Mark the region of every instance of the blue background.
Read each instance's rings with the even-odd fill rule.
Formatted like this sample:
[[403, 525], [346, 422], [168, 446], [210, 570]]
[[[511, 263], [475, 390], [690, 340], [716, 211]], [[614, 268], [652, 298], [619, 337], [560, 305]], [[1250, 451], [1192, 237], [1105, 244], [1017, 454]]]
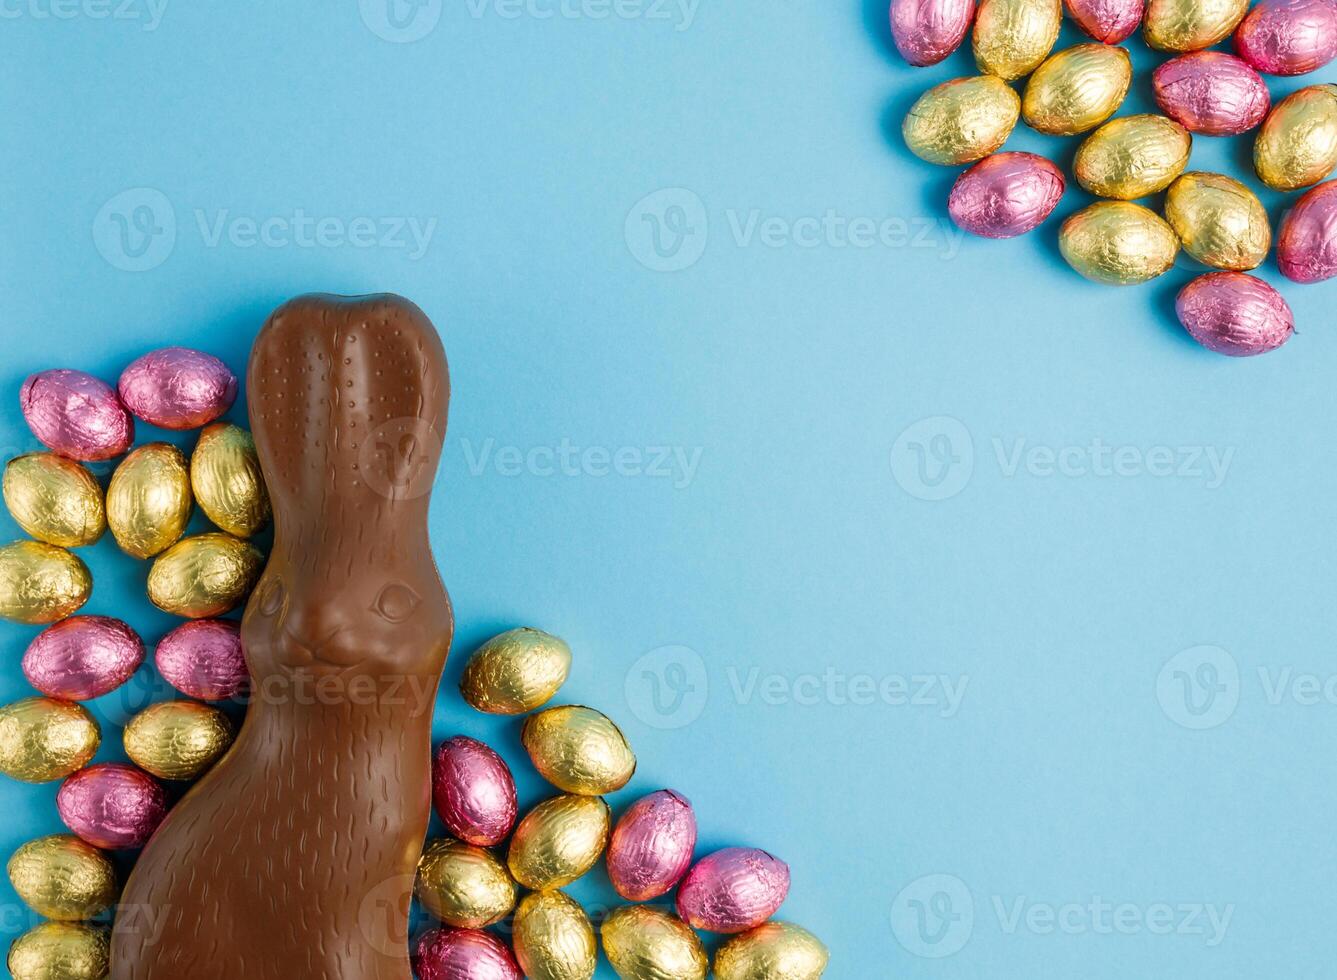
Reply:
[[[899, 118], [929, 84], [974, 71], [967, 51], [932, 69], [910, 70], [890, 49], [883, 0], [813, 3], [701, 0], [690, 23], [675, 5], [545, 18], [496, 0], [424, 8], [421, 39], [397, 44], [372, 1], [170, 3], [156, 22], [142, 0], [135, 19], [98, 18], [95, 0], [63, 19], [23, 0], [0, 25], [0, 293], [0, 440], [7, 456], [37, 447], [16, 409], [19, 383], [34, 369], [76, 366], [112, 380], [135, 355], [170, 342], [212, 350], [241, 372], [252, 336], [273, 306], [301, 291], [403, 292], [433, 316], [445, 339], [455, 382], [449, 442], [433, 505], [432, 543], [458, 615], [457, 642], [437, 709], [437, 733], [465, 732], [494, 742], [520, 771], [524, 804], [545, 795], [518, 748], [517, 724], [473, 714], [454, 691], [466, 653], [499, 629], [529, 623], [565, 636], [577, 658], [562, 699], [600, 706], [625, 726], [642, 766], [615, 806], [667, 784], [696, 802], [705, 846], [764, 846], [792, 864], [793, 890], [782, 912], [829, 942], [832, 978], [1313, 977], [1329, 972], [1337, 698], [1269, 694], [1280, 678], [1331, 678], [1335, 456], [1329, 450], [1337, 344], [1329, 330], [1335, 286], [1285, 287], [1301, 332], [1280, 352], [1243, 362], [1207, 354], [1182, 335], [1171, 310], [1191, 262], [1144, 287], [1112, 290], [1083, 282], [1057, 257], [1056, 224], [1088, 200], [1074, 188], [1048, 224], [1021, 241], [964, 240], [944, 219], [952, 171], [918, 162], [899, 143]], [[87, 612], [122, 615], [152, 643], [173, 624], [143, 598], [145, 570], [107, 540], [85, 552], [97, 581]], [[0, 781], [0, 853], [59, 827], [54, 784], [35, 787]], [[346, 241], [353, 218], [435, 221], [426, 250]], [[105, 760], [119, 753], [118, 726], [140, 699], [168, 696], [147, 668], [126, 691], [101, 700]], [[28, 695], [18, 662], [34, 628], [1, 628], [0, 701]], [[1246, 175], [1250, 142], [1198, 138], [1191, 166]], [[923, 674], [967, 681], [962, 702], [902, 703], [893, 686]], [[828, 215], [891, 223], [885, 241], [856, 243], [798, 220]], [[1123, 932], [1067, 909], [1097, 899], [1133, 908]], [[1078, 141], [1043, 139], [1019, 127], [1009, 145], [1071, 158]], [[322, 244], [273, 223], [298, 212], [331, 220]], [[564, 443], [597, 453], [554, 473], [541, 451]], [[1174, 699], [1185, 678], [1221, 684], [1218, 701]], [[32, 924], [6, 884], [0, 892], [9, 936]], [[659, 475], [657, 447], [675, 447], [700, 465]], [[612, 896], [601, 869], [573, 891], [593, 906]], [[1223, 937], [1182, 905], [1231, 913]], [[1123, 112], [1151, 108], [1145, 69]], [[269, 244], [251, 244], [242, 218], [271, 222]], [[1278, 95], [1337, 73], [1270, 82]], [[624, 451], [622, 473], [606, 472], [597, 451]], [[1123, 451], [1120, 470], [1101, 464], [1099, 444]], [[1173, 911], [1168, 935], [1149, 928], [1164, 903]], [[753, 212], [773, 233], [746, 235]], [[1138, 67], [1155, 63], [1134, 38]], [[1044, 927], [1046, 907], [1069, 925]]]

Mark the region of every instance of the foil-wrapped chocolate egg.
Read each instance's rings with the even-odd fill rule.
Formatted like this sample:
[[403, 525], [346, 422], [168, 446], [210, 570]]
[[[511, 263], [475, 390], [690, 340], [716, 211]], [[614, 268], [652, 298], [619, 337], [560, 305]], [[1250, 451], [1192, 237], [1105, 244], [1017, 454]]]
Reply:
[[443, 742], [436, 751], [433, 767], [433, 798], [436, 811], [452, 834], [467, 843], [485, 847], [500, 844], [509, 834], [517, 817], [517, 792], [510, 769], [497, 753], [483, 743], [465, 736], [455, 736]]
[[1234, 35], [1235, 49], [1243, 59], [1260, 72], [1276, 75], [1289, 76], [1304, 74], [1321, 68], [1337, 57], [1337, 2], [1333, 0], [1260, 0], [1242, 20]]
[[730, 939], [717, 950], [714, 966], [715, 980], [820, 980], [829, 961], [829, 952], [824, 944], [808, 931], [794, 924], [776, 921], [766, 923]]
[[510, 913], [515, 906], [517, 896], [515, 883], [504, 864], [489, 850], [452, 839], [436, 839], [428, 842], [418, 866], [415, 893], [426, 910], [446, 924], [460, 928], [479, 929], [498, 922]]
[[1277, 240], [1277, 263], [1282, 274], [1296, 282], [1311, 283], [1337, 276], [1337, 181], [1328, 181], [1306, 192], [1282, 221]]
[[1166, 272], [1173, 264], [1179, 249], [1178, 239], [1170, 225], [1149, 209], [1130, 202], [1118, 201], [1100, 201], [1070, 216], [1061, 227], [1059, 238], [1060, 251], [1064, 258], [1078, 273], [1092, 281], [1108, 285], [1130, 285], [1145, 282]]
[[59, 921], [80, 921], [96, 917], [115, 904], [120, 889], [114, 865], [105, 854], [73, 835], [50, 835], [27, 842], [15, 851], [7, 865], [8, 877], [16, 893], [29, 908], [46, 918]]
[[8, 969], [13, 980], [104, 980], [110, 971], [110, 936], [106, 930], [82, 923], [45, 922], [19, 937], [11, 947], [7, 961]]
[[415, 945], [412, 960], [414, 973], [418, 980], [524, 980], [511, 950], [498, 938], [485, 931], [446, 927], [430, 929], [419, 938]]
[[662, 790], [636, 800], [619, 819], [611, 835], [606, 862], [609, 878], [618, 894], [631, 901], [646, 902], [665, 894], [674, 887], [690, 867], [697, 838], [697, 824], [691, 802], [671, 790]]
[[1064, 193], [1066, 184], [1061, 170], [1050, 161], [1035, 154], [1017, 151], [996, 153], [978, 162], [962, 173], [955, 183], [949, 196], [948, 209], [950, 217], [963, 230], [983, 237], [999, 239], [1016, 237], [1035, 228], [1050, 215]]
[[1159, 51], [1188, 52], [1209, 48], [1228, 37], [1243, 18], [1248, 8], [1249, 0], [1148, 0], [1143, 22], [1143, 37], [1149, 46]]
[[1271, 105], [1270, 92], [1260, 75], [1241, 59], [1219, 51], [1198, 51], [1172, 58], [1155, 69], [1152, 76], [1155, 99], [1162, 112], [1194, 133], [1216, 136], [1238, 135], [1256, 127], [1266, 116]]
[[522, 728], [522, 742], [538, 772], [563, 792], [592, 796], [604, 795], [620, 789], [628, 783], [636, 769], [636, 759], [621, 730], [606, 716], [594, 709], [582, 706], [569, 705], [550, 708], [528, 717]]
[[961, 44], [970, 28], [975, 11], [975, 0], [892, 0], [890, 7], [890, 23], [895, 46], [909, 64], [919, 67], [936, 64], [952, 54]]
[[253, 545], [223, 533], [206, 533], [183, 539], [158, 557], [150, 570], [147, 587], [150, 600], [163, 611], [190, 618], [216, 617], [234, 609], [245, 601], [258, 579], [264, 564], [264, 557]]
[[567, 644], [557, 637], [533, 628], [520, 628], [505, 632], [487, 641], [470, 657], [460, 682], [460, 691], [466, 702], [476, 709], [487, 713], [513, 715], [532, 711], [548, 701], [567, 679], [571, 665], [571, 651]]
[[139, 446], [119, 464], [109, 483], [106, 501], [108, 523], [119, 547], [134, 558], [146, 559], [155, 556], [179, 540], [184, 533], [191, 514], [193, 501], [187, 461], [183, 453], [171, 444], [159, 442]]
[[42, 542], [24, 540], [0, 547], [0, 618], [31, 625], [43, 625], [57, 621], [71, 615], [84, 605], [91, 593], [93, 584], [90, 571], [81, 559], [65, 549]]
[[120, 376], [118, 387], [121, 400], [134, 415], [161, 428], [176, 430], [198, 428], [218, 418], [231, 406], [237, 395], [237, 378], [223, 362], [209, 354], [181, 347], [168, 347], [145, 354], [130, 364]]
[[1165, 198], [1165, 217], [1180, 239], [1184, 251], [1200, 262], [1217, 268], [1240, 271], [1255, 268], [1263, 262], [1271, 246], [1271, 229], [1267, 214], [1259, 198], [1243, 183], [1224, 175], [1202, 172], [1187, 172], [1172, 184]]
[[93, 461], [110, 459], [125, 453], [133, 441], [134, 429], [133, 421], [111, 387], [97, 378], [80, 371], [62, 369], [45, 371], [28, 376], [21, 387], [20, 400], [23, 416], [36, 437], [45, 445], [59, 454], [76, 460]]
[[1123, 102], [1132, 80], [1131, 60], [1125, 48], [1088, 42], [1066, 49], [1045, 61], [1028, 80], [1022, 100], [1022, 117], [1031, 128], [1050, 135], [1074, 135], [1094, 128], [1114, 113]]
[[733, 847], [721, 850], [704, 857], [691, 868], [680, 884], [677, 899], [678, 915], [696, 929], [727, 934], [744, 932], [763, 923], [777, 911], [787, 896], [790, 882], [789, 868], [784, 862], [765, 852], [754, 848]]
[[609, 839], [610, 813], [607, 803], [596, 796], [562, 795], [539, 803], [519, 823], [509, 845], [508, 866], [516, 881], [533, 890], [560, 888], [580, 878], [597, 863]]
[[977, 66], [983, 74], [1011, 81], [1029, 74], [1047, 57], [1056, 42], [1061, 26], [1063, 10], [1061, 0], [980, 0], [972, 37], [972, 47]]
[[1144, 9], [1144, 0], [1065, 0], [1064, 5], [1069, 15], [1082, 31], [1097, 41], [1108, 44], [1118, 44], [1133, 34], [1141, 22]]
[[38, 634], [29, 645], [22, 659], [22, 671], [34, 688], [53, 698], [74, 701], [89, 700], [103, 696], [124, 684], [142, 664], [145, 654], [144, 644], [136, 632], [121, 620], [104, 616], [74, 616], [52, 625]]
[[1278, 103], [1267, 117], [1257, 135], [1254, 148], [1254, 165], [1259, 178], [1274, 190], [1289, 191], [1312, 185], [1326, 178], [1337, 166], [1337, 85], [1323, 84], [1299, 89]]
[[68, 548], [90, 545], [98, 541], [107, 526], [102, 489], [89, 471], [77, 462], [51, 453], [32, 453], [16, 457], [6, 465], [3, 477], [3, 496], [10, 513], [25, 532], [42, 542]]
[[947, 81], [929, 90], [914, 103], [903, 121], [902, 134], [909, 149], [917, 156], [930, 163], [952, 166], [973, 162], [989, 155], [1002, 146], [1014, 128], [1020, 109], [1020, 101], [1015, 91], [1002, 79], [990, 74]]
[[514, 919], [513, 942], [516, 958], [525, 976], [531, 980], [591, 980], [596, 969], [598, 952], [593, 927], [581, 906], [561, 891], [550, 890], [527, 895], [520, 902]]
[[215, 423], [203, 428], [190, 462], [190, 478], [196, 499], [207, 517], [221, 529], [237, 537], [246, 538], [258, 532], [270, 519], [270, 504], [251, 433], [237, 426], [224, 423]]
[[155, 650], [155, 661], [159, 671], [167, 682], [186, 696], [207, 701], [225, 700], [238, 696], [248, 684], [249, 676], [240, 637], [239, 625], [232, 621], [213, 619], [198, 619], [180, 625], [163, 637]]
[[168, 807], [165, 791], [152, 777], [131, 765], [119, 763], [101, 763], [75, 772], [62, 785], [57, 795], [57, 809], [65, 825], [86, 842], [96, 847], [111, 850], [142, 848], [166, 815]]
[[600, 934], [605, 954], [616, 973], [624, 980], [705, 980], [709, 967], [709, 961], [700, 939], [692, 929], [671, 913], [651, 906], [633, 905], [614, 909], [601, 924]]
[[1125, 200], [1132, 200], [1160, 192], [1170, 185], [1184, 170], [1191, 152], [1192, 138], [1183, 126], [1164, 116], [1153, 114], [1137, 114], [1114, 119], [1102, 125], [1080, 145], [1074, 163], [1074, 173], [1082, 187], [1096, 196]]
[[93, 716], [82, 705], [43, 697], [29, 697], [0, 708], [0, 772], [22, 782], [39, 783], [64, 778], [84, 766], [95, 755], [100, 743], [100, 728]]
[[191, 701], [167, 701], [151, 705], [134, 716], [125, 727], [123, 739], [127, 756], [137, 765], [152, 775], [165, 780], [194, 780], [216, 762], [232, 744], [235, 731], [230, 719], [217, 708]]
[[1176, 309], [1180, 322], [1192, 337], [1209, 350], [1230, 356], [1252, 356], [1274, 350], [1286, 342], [1293, 333], [1293, 315], [1283, 297], [1266, 282], [1244, 273], [1230, 271], [1210, 273], [1191, 281], [1178, 295]]

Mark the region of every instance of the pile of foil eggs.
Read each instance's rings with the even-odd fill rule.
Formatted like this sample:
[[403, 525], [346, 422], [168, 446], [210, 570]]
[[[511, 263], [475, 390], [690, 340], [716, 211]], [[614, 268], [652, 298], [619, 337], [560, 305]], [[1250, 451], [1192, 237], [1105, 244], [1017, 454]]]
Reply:
[[[892, 0], [889, 19], [896, 48], [911, 66], [937, 65], [970, 38], [979, 75], [947, 81], [929, 90], [912, 105], [901, 126], [905, 143], [920, 159], [944, 166], [970, 165], [957, 179], [947, 202], [951, 219], [966, 232], [989, 238], [1013, 238], [1037, 228], [1054, 212], [1068, 185], [1062, 169], [1039, 154], [1001, 150], [1019, 119], [1043, 135], [1083, 136], [1072, 167], [1076, 183], [1099, 200], [1069, 216], [1059, 230], [1059, 250], [1072, 269], [1097, 283], [1133, 286], [1168, 272], [1181, 252], [1212, 270], [1190, 281], [1177, 296], [1176, 311], [1183, 328], [1203, 347], [1230, 356], [1256, 355], [1281, 347], [1295, 331], [1292, 310], [1278, 290], [1253, 274], [1275, 247], [1277, 268], [1286, 279], [1307, 284], [1337, 276], [1337, 181], [1328, 179], [1337, 167], [1337, 84], [1302, 87], [1274, 105], [1263, 75], [1292, 77], [1311, 73], [1337, 58], [1337, 0], [1233, 0], [977, 0]], [[1278, 192], [1304, 192], [1287, 209], [1275, 236], [1260, 198], [1243, 182], [1224, 174], [1187, 170], [1194, 136], [1237, 136], [1254, 130], [1253, 168], [1260, 183]], [[1169, 57], [1153, 71], [1152, 86], [1160, 113], [1115, 117], [1134, 79], [1129, 52], [1120, 45], [1140, 27], [1146, 46]], [[1055, 51], [1064, 12], [1091, 41]], [[1164, 193], [1160, 213], [1136, 201]], [[1232, 37], [1234, 53], [1211, 49]]]

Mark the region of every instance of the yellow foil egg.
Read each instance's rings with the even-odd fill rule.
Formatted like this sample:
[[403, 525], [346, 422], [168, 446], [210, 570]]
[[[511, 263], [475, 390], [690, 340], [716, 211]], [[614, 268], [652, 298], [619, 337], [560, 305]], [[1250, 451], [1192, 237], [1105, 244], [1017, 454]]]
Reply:
[[491, 851], [456, 840], [443, 838], [430, 841], [419, 863], [415, 889], [418, 898], [427, 911], [449, 925], [461, 928], [478, 929], [499, 922], [515, 908], [517, 893], [515, 883], [505, 866]]
[[972, 37], [972, 45], [977, 66], [982, 73], [1011, 81], [1029, 74], [1048, 56], [1056, 41], [1061, 27], [1063, 12], [1061, 0], [982, 0], [978, 7]]
[[1052, 135], [1073, 135], [1084, 132], [1100, 124], [1117, 110], [1126, 96], [1132, 79], [1131, 61], [1126, 48], [1089, 42], [1065, 49], [1045, 61], [1028, 80], [1022, 101], [1022, 115], [1028, 125], [1040, 132]]
[[46, 922], [19, 937], [10, 948], [7, 964], [13, 980], [104, 980], [110, 969], [110, 936], [105, 930], [80, 923]]
[[106, 530], [106, 517], [102, 490], [93, 475], [80, 463], [51, 453], [33, 453], [17, 457], [6, 465], [3, 478], [3, 496], [10, 513], [25, 532], [42, 542], [68, 548], [94, 544]]
[[0, 548], [0, 618], [32, 625], [52, 623], [70, 616], [85, 604], [91, 593], [93, 584], [89, 569], [79, 558], [63, 548], [36, 541], [17, 541]]
[[904, 119], [902, 133], [908, 148], [917, 156], [930, 163], [952, 166], [973, 162], [989, 155], [1003, 145], [1015, 126], [1020, 109], [1020, 100], [1015, 91], [1000, 78], [990, 74], [947, 81], [931, 89], [917, 100]]
[[237, 426], [224, 423], [214, 423], [203, 428], [190, 462], [190, 477], [195, 497], [207, 517], [222, 530], [241, 538], [250, 537], [261, 529], [270, 519], [270, 504], [251, 433]]
[[1074, 164], [1075, 175], [1081, 186], [1096, 196], [1125, 200], [1131, 200], [1163, 191], [1182, 173], [1188, 161], [1193, 139], [1183, 126], [1164, 116], [1152, 114], [1139, 114], [1113, 119], [1101, 126], [1084, 141], [1077, 152]]
[[772, 921], [729, 939], [717, 952], [714, 968], [716, 980], [819, 980], [829, 962], [829, 952], [823, 943], [805, 929], [789, 923]]
[[1131, 285], [1147, 281], [1162, 274], [1172, 266], [1179, 249], [1178, 239], [1170, 225], [1149, 209], [1133, 203], [1120, 201], [1100, 201], [1067, 218], [1060, 230], [1059, 245], [1063, 257], [1081, 275], [1096, 282], [1112, 285]]
[[1155, 50], [1174, 52], [1189, 52], [1209, 48], [1228, 37], [1247, 12], [1249, 0], [1148, 0], [1143, 18], [1143, 35], [1147, 44]]
[[116, 902], [119, 888], [114, 865], [104, 853], [73, 835], [65, 834], [44, 837], [24, 843], [11, 857], [7, 866], [9, 879], [16, 893], [29, 908], [48, 919], [63, 921], [78, 921], [96, 917]]
[[1259, 178], [1268, 186], [1276, 190], [1287, 191], [1309, 186], [1326, 178], [1337, 166], [1337, 85], [1326, 84], [1306, 87], [1296, 91], [1275, 106], [1264, 121], [1255, 139], [1254, 164]]
[[636, 760], [621, 730], [606, 716], [596, 710], [582, 706], [561, 706], [545, 710], [527, 718], [522, 728], [522, 742], [538, 772], [556, 787], [568, 793], [597, 796], [613, 792], [625, 786], [635, 772]]
[[533, 628], [520, 628], [503, 633], [484, 643], [469, 659], [460, 683], [460, 691], [466, 702], [479, 711], [496, 714], [521, 714], [538, 708], [552, 697], [569, 676], [572, 658], [568, 645], [558, 637]]
[[607, 803], [596, 796], [562, 795], [540, 803], [521, 820], [514, 833], [509, 847], [508, 866], [516, 881], [533, 890], [560, 888], [580, 878], [596, 864], [607, 845], [610, 828], [610, 812]]
[[198, 618], [219, 616], [237, 607], [246, 599], [262, 571], [264, 560], [260, 552], [250, 544], [223, 533], [207, 533], [184, 539], [158, 557], [151, 568], [148, 579], [148, 595], [152, 602], [164, 611], [189, 618]]
[[1202, 263], [1221, 269], [1240, 271], [1256, 268], [1264, 261], [1270, 249], [1272, 238], [1268, 216], [1259, 198], [1241, 182], [1224, 175], [1190, 171], [1171, 184], [1165, 200], [1165, 217], [1178, 235], [1185, 252]]
[[518, 905], [513, 926], [513, 945], [518, 963], [528, 980], [591, 980], [597, 965], [597, 948], [593, 927], [580, 905], [560, 891], [552, 890], [525, 896]]
[[136, 558], [146, 559], [158, 554], [179, 540], [185, 531], [192, 510], [192, 499], [187, 461], [179, 449], [166, 443], [150, 443], [133, 450], [116, 469], [109, 484], [106, 503], [108, 520], [113, 536], [122, 550]]
[[693, 929], [668, 911], [645, 905], [635, 905], [617, 908], [607, 916], [600, 930], [604, 951], [615, 972], [624, 980], [705, 980], [709, 967], [709, 961], [701, 941]]
[[43, 697], [30, 697], [0, 708], [0, 772], [24, 782], [41, 783], [64, 778], [81, 768], [93, 758], [100, 744], [100, 729], [95, 719], [82, 705]]
[[190, 780], [200, 775], [227, 751], [234, 739], [234, 728], [228, 717], [215, 707], [191, 701], [169, 701], [151, 705], [133, 717], [126, 726], [123, 735], [124, 747], [129, 758], [145, 771], [165, 780]]

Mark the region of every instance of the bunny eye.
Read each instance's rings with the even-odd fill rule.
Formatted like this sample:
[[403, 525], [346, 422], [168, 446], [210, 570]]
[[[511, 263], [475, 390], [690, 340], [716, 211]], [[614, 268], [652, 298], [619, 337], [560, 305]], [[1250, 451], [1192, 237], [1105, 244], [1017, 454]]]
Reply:
[[285, 591], [281, 580], [273, 577], [264, 587], [259, 597], [258, 604], [259, 611], [266, 616], [272, 616], [279, 612], [284, 603]]
[[391, 623], [401, 623], [412, 615], [421, 601], [418, 596], [410, 587], [393, 582], [382, 589], [372, 607], [374, 611]]

